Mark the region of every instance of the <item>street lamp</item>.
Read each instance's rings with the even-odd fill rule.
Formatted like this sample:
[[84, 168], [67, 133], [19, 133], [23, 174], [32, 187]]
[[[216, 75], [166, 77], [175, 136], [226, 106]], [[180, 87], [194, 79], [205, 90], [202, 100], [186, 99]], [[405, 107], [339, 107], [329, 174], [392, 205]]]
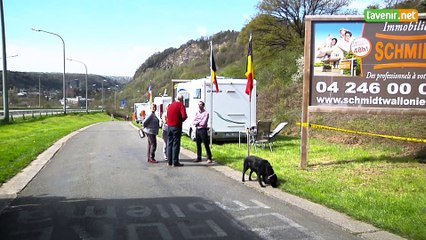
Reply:
[[120, 85], [115, 85], [115, 89], [114, 100], [114, 106], [116, 111], [117, 109], [117, 102], [116, 97], [117, 93], [117, 89], [119, 86]]
[[9, 121], [9, 108], [8, 91], [7, 70], [6, 49], [5, 23], [4, 20], [4, 13], [3, 2], [4, 1], [0, 0], [0, 17], [1, 25], [2, 43], [2, 47], [3, 67], [2, 76], [3, 96], [3, 103], [4, 121], [7, 122]]
[[106, 82], [106, 80], [103, 80], [102, 83], [102, 104], [101, 109], [103, 113], [104, 101], [104, 82]]
[[[18, 57], [20, 55], [15, 54], [17, 55], [7, 56], [6, 58]], [[0, 58], [0, 59], [4, 59], [2, 58]]]
[[39, 76], [39, 110], [41, 107], [41, 73]]
[[86, 113], [88, 113], [88, 85], [87, 87], [88, 81], [88, 74], [87, 67], [85, 63], [81, 61], [69, 58], [66, 58], [68, 59], [66, 60], [73, 61], [83, 64], [85, 68], [85, 96], [86, 94], [85, 99]]
[[52, 32], [44, 31], [46, 30], [36, 29], [32, 28], [31, 30], [39, 32], [43, 32], [49, 34], [54, 35], [60, 38], [63, 44], [63, 91], [64, 109], [64, 114], [68, 113], [67, 112], [66, 95], [66, 87], [65, 70], [66, 69], [65, 66], [66, 66], [65, 63], [65, 43], [62, 37], [58, 34]]

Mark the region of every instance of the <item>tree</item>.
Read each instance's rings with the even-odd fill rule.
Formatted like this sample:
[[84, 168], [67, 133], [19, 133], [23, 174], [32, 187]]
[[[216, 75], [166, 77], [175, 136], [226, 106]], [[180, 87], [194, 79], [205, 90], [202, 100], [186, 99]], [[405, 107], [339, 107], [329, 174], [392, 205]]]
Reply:
[[245, 44], [248, 39], [251, 31], [253, 32], [256, 40], [256, 48], [264, 53], [269, 52], [267, 55], [276, 53], [282, 50], [296, 40], [301, 38], [290, 28], [292, 27], [285, 23], [280, 23], [278, 18], [267, 14], [260, 14], [249, 23], [242, 32], [240, 36], [241, 44]]
[[277, 36], [274, 42], [285, 48], [288, 43], [293, 42], [295, 37], [300, 39], [304, 39], [304, 27], [305, 17], [308, 15], [333, 15], [343, 13], [348, 13], [349, 10], [345, 9], [352, 0], [262, 0], [262, 2], [257, 6], [261, 14], [269, 15], [269, 17], [262, 17], [260, 20], [269, 25], [261, 30]]

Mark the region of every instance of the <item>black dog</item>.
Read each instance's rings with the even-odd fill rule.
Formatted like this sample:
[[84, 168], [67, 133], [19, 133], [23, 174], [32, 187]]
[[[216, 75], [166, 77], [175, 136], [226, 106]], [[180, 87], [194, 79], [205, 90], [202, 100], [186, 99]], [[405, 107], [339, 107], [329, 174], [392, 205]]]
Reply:
[[249, 156], [245, 158], [244, 162], [244, 166], [242, 180], [244, 183], [245, 179], [245, 174], [248, 169], [250, 169], [249, 177], [249, 181], [252, 181], [251, 176], [253, 172], [255, 172], [257, 176], [258, 181], [261, 187], [266, 187], [262, 184], [262, 180], [265, 184], [269, 184], [273, 187], [276, 188], [278, 184], [278, 179], [272, 167], [268, 161], [264, 159], [254, 156]]

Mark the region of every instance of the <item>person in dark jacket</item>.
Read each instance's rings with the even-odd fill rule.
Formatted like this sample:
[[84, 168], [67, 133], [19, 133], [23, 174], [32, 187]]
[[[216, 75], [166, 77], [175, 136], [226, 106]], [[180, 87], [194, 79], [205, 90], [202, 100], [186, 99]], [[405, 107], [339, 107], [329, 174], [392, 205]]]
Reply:
[[148, 147], [147, 152], [148, 162], [151, 163], [158, 163], [158, 162], [155, 158], [155, 154], [157, 147], [157, 140], [156, 136], [158, 135], [159, 129], [159, 120], [155, 114], [155, 112], [157, 108], [156, 104], [152, 104], [151, 107], [151, 114], [143, 121], [144, 131], [146, 134], [148, 141]]
[[183, 122], [187, 119], [187, 115], [185, 107], [183, 103], [183, 96], [178, 93], [176, 97], [175, 101], [168, 106], [167, 114], [168, 136], [167, 153], [168, 165], [171, 166], [180, 167], [184, 165], [179, 162], [180, 145], [181, 145], [182, 126]]

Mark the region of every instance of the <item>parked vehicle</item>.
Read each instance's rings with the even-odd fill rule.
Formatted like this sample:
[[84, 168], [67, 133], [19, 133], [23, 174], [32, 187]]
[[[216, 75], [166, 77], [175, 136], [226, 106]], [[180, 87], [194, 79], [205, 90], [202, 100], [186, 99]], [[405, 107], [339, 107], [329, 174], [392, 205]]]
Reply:
[[160, 122], [160, 127], [161, 127], [163, 123], [162, 120], [162, 116], [167, 110], [168, 105], [172, 103], [172, 97], [168, 96], [161, 96], [159, 97], [155, 97], [153, 101], [157, 106], [157, 109], [155, 113], [158, 118], [159, 118]]
[[147, 101], [147, 103], [134, 103], [134, 110], [136, 119], [135, 119], [137, 123], [141, 124], [143, 121], [145, 116], [150, 113], [150, 105]]
[[[159, 118], [160, 122], [160, 128], [162, 125], [162, 116], [166, 111], [167, 107], [172, 101], [172, 97], [168, 96], [159, 96], [161, 97], [156, 97], [153, 99], [153, 103], [157, 105], [157, 109], [155, 113], [158, 118]], [[134, 110], [136, 117], [136, 119], [135, 119], [137, 123], [142, 123], [144, 119], [143, 115], [147, 117], [150, 113], [150, 105], [152, 105], [148, 102], [144, 103], [134, 103]], [[146, 113], [141, 113], [144, 111]]]
[[174, 94], [179, 93], [184, 96], [184, 103], [189, 118], [183, 124], [183, 132], [195, 140], [195, 127], [192, 123], [196, 113], [199, 109], [198, 105], [199, 101], [205, 102], [205, 106], [210, 115], [210, 117], [208, 125], [211, 131], [213, 140], [220, 141], [235, 140], [239, 138], [240, 134], [248, 128], [256, 125], [256, 82], [254, 79], [254, 84], [251, 101], [249, 101], [249, 97], [245, 92], [247, 79], [237, 79], [217, 77], [219, 91], [217, 94], [214, 88], [212, 93], [212, 83], [210, 77], [194, 80], [180, 80], [176, 79], [172, 80]]

